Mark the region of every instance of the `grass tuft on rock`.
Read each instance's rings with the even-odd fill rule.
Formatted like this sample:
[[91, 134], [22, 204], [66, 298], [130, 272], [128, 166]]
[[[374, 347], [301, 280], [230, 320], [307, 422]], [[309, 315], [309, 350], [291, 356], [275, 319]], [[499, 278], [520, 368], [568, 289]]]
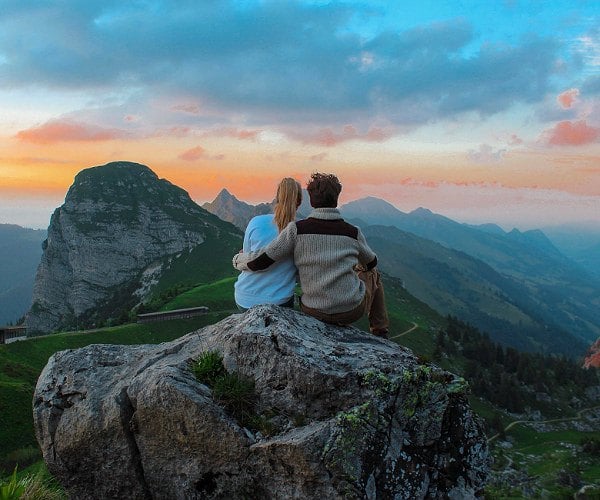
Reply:
[[192, 363], [191, 368], [198, 381], [208, 386], [212, 391], [214, 400], [224, 407], [227, 413], [237, 420], [239, 424], [251, 430], [258, 431], [267, 436], [276, 433], [277, 427], [264, 415], [257, 415], [256, 410], [257, 399], [254, 380], [237, 372], [229, 373], [224, 367], [222, 355], [217, 351], [205, 351], [197, 360]]

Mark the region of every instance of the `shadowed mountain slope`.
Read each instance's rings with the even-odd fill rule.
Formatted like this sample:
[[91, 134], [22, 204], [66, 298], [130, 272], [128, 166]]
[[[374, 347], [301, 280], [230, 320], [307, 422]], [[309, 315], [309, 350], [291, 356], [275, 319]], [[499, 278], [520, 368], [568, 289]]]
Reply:
[[577, 356], [585, 352], [586, 343], [573, 335], [547, 322], [548, 311], [540, 309], [541, 305], [531, 295], [529, 289], [517, 280], [501, 275], [490, 266], [466, 254], [390, 226], [366, 226], [363, 231], [370, 245], [377, 254], [379, 268], [386, 273], [402, 279], [409, 292], [441, 313], [456, 315], [476, 325], [490, 334], [498, 342], [528, 351], [563, 353]]
[[388, 225], [438, 243], [448, 248], [461, 251], [486, 263], [503, 276], [518, 281], [525, 289], [524, 293], [530, 297], [532, 310], [537, 310], [537, 316], [565, 331], [569, 331], [586, 342], [594, 341], [600, 334], [600, 282], [572, 261], [559, 252], [542, 231], [536, 230], [521, 232], [515, 229], [508, 233], [503, 232], [498, 226], [487, 225], [482, 229], [459, 223], [421, 208], [407, 214], [402, 212], [383, 200], [371, 197], [346, 204], [340, 209], [347, 219], [358, 219], [369, 225]]
[[30, 229], [10, 224], [0, 224], [0, 326], [10, 322], [14, 322], [25, 314], [31, 306], [31, 300], [35, 275], [42, 253], [42, 243], [46, 237], [46, 231]]

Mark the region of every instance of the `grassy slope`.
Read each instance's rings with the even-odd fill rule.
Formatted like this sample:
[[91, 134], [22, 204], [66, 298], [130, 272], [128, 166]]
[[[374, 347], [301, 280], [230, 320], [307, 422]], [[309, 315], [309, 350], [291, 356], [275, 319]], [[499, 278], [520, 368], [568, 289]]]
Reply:
[[[233, 277], [237, 275], [237, 271], [231, 266], [231, 257], [238, 252], [242, 245], [242, 236], [222, 229], [218, 235], [214, 235], [189, 253], [183, 254], [172, 262], [162, 275], [160, 281], [153, 290], [153, 294], [157, 294], [175, 285], [194, 285], [210, 283], [225, 277]], [[232, 225], [232, 230], [237, 231]]]
[[212, 311], [221, 310], [235, 312], [237, 311], [233, 293], [234, 289], [235, 277], [228, 277], [215, 282], [197, 286], [190, 290], [179, 295], [162, 307], [161, 310], [166, 311], [184, 308], [203, 306], [207, 306]]
[[[219, 320], [236, 309], [233, 299], [234, 276], [199, 285], [170, 301], [161, 309], [166, 310], [206, 305], [214, 312], [196, 319], [153, 323], [145, 325], [131, 324], [82, 333], [61, 334], [0, 346], [0, 449], [6, 452], [35, 445], [31, 412], [31, 397], [37, 376], [53, 352], [64, 349], [81, 347], [93, 343], [135, 344], [140, 343], [155, 343], [172, 340], [188, 332]], [[553, 491], [551, 484], [560, 468], [568, 467], [575, 460], [566, 451], [579, 444], [586, 433], [574, 431], [539, 433], [524, 426], [516, 426], [507, 433], [515, 442], [513, 449], [501, 451], [495, 448], [497, 467], [502, 468], [509, 455], [520, 468], [540, 477], [538, 482]], [[398, 279], [385, 275], [384, 282], [392, 335], [398, 343], [410, 348], [416, 353], [427, 358], [432, 356], [436, 331], [444, 325], [444, 319], [433, 310], [407, 293]], [[501, 412], [485, 401], [472, 397], [471, 404], [475, 411], [489, 421], [498, 413], [506, 425], [515, 418]], [[597, 476], [599, 465], [578, 460], [582, 467], [582, 477], [589, 482]], [[440, 363], [444, 368], [461, 373], [464, 360], [458, 356], [451, 359], [443, 359]], [[502, 496], [510, 493], [500, 488], [491, 488], [490, 493]], [[356, 325], [363, 329], [368, 329], [368, 322], [364, 318]], [[416, 322], [417, 328], [402, 336], [397, 336], [410, 329]]]

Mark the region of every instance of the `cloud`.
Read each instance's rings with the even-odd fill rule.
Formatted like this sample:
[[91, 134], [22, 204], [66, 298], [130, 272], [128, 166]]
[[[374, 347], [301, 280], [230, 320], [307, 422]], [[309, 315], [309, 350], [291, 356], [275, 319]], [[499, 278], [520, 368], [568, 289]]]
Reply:
[[520, 145], [524, 142], [522, 138], [515, 134], [511, 134], [509, 139], [508, 141], [509, 145]]
[[182, 160], [191, 162], [199, 160], [205, 156], [205, 149], [200, 146], [198, 146], [185, 151], [177, 157]]
[[543, 135], [547, 143], [551, 145], [569, 145], [578, 146], [597, 142], [600, 138], [600, 128], [588, 125], [584, 119], [576, 122], [566, 121], [562, 121], [555, 125], [552, 129], [545, 131]]
[[557, 100], [564, 109], [568, 109], [572, 107], [575, 101], [579, 95], [579, 90], [576, 88], [572, 88], [558, 95]]
[[241, 129], [233, 128], [220, 128], [201, 133], [201, 137], [229, 137], [238, 139], [243, 140], [250, 140], [255, 141], [261, 133], [263, 131], [258, 129], [254, 130]]
[[367, 142], [382, 142], [388, 139], [394, 135], [393, 131], [384, 129], [380, 127], [373, 127], [369, 129], [364, 133], [360, 133], [353, 125], [344, 125], [340, 131], [336, 131], [330, 128], [322, 129], [312, 133], [289, 132], [289, 136], [306, 144], [315, 144], [320, 146], [331, 147], [349, 141], [355, 140]]
[[317, 154], [310, 156], [310, 160], [316, 162], [321, 162], [327, 157], [327, 153], [321, 153]]
[[483, 163], [487, 164], [500, 162], [503, 158], [506, 152], [506, 149], [499, 149], [494, 151], [493, 147], [486, 144], [480, 145], [478, 150], [470, 150], [468, 153], [468, 158], [472, 161], [478, 163]]
[[334, 128], [350, 118], [364, 127], [382, 115], [395, 124], [422, 124], [472, 111], [485, 115], [499, 112], [519, 102], [538, 102], [549, 90], [561, 44], [553, 39], [530, 36], [509, 45], [488, 43], [474, 47], [476, 32], [464, 18], [426, 24], [408, 30], [380, 31], [367, 37], [360, 30], [360, 20], [386, 14], [364, 4], [337, 2], [195, 2], [187, 0], [180, 2], [119, 2], [115, 0], [57, 3], [6, 1], [0, 14], [0, 52], [3, 56], [0, 88], [32, 84], [45, 88], [108, 92], [136, 87], [140, 93], [186, 96], [191, 100], [175, 105], [171, 110], [195, 116], [206, 106], [249, 116], [260, 126], [266, 123], [321, 123]]
[[181, 105], [177, 105], [170, 107], [174, 111], [178, 111], [191, 114], [196, 115], [200, 114], [201, 110], [200, 106], [196, 104], [179, 104]]
[[124, 130], [103, 128], [98, 126], [64, 119], [56, 119], [47, 122], [42, 125], [21, 131], [16, 134], [16, 138], [24, 142], [28, 142], [40, 144], [49, 144], [59, 142], [84, 141], [91, 141], [93, 142], [127, 138], [131, 135]]

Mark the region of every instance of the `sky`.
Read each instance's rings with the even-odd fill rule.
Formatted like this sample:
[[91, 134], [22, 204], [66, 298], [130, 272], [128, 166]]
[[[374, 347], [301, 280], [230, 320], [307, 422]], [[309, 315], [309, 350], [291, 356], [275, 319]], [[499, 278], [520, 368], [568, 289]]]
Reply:
[[289, 175], [305, 183], [314, 171], [337, 174], [343, 185], [341, 203], [368, 196], [383, 198], [406, 212], [422, 207], [466, 223], [495, 222], [508, 229], [584, 223], [600, 226], [600, 4], [597, 0], [364, 1], [226, 1], [0, 0], [0, 222], [45, 229], [53, 210], [62, 204], [75, 175], [82, 169], [119, 160], [143, 163], [163, 177], [187, 190], [196, 202], [211, 201], [223, 187], [249, 204], [272, 200], [278, 180]]

